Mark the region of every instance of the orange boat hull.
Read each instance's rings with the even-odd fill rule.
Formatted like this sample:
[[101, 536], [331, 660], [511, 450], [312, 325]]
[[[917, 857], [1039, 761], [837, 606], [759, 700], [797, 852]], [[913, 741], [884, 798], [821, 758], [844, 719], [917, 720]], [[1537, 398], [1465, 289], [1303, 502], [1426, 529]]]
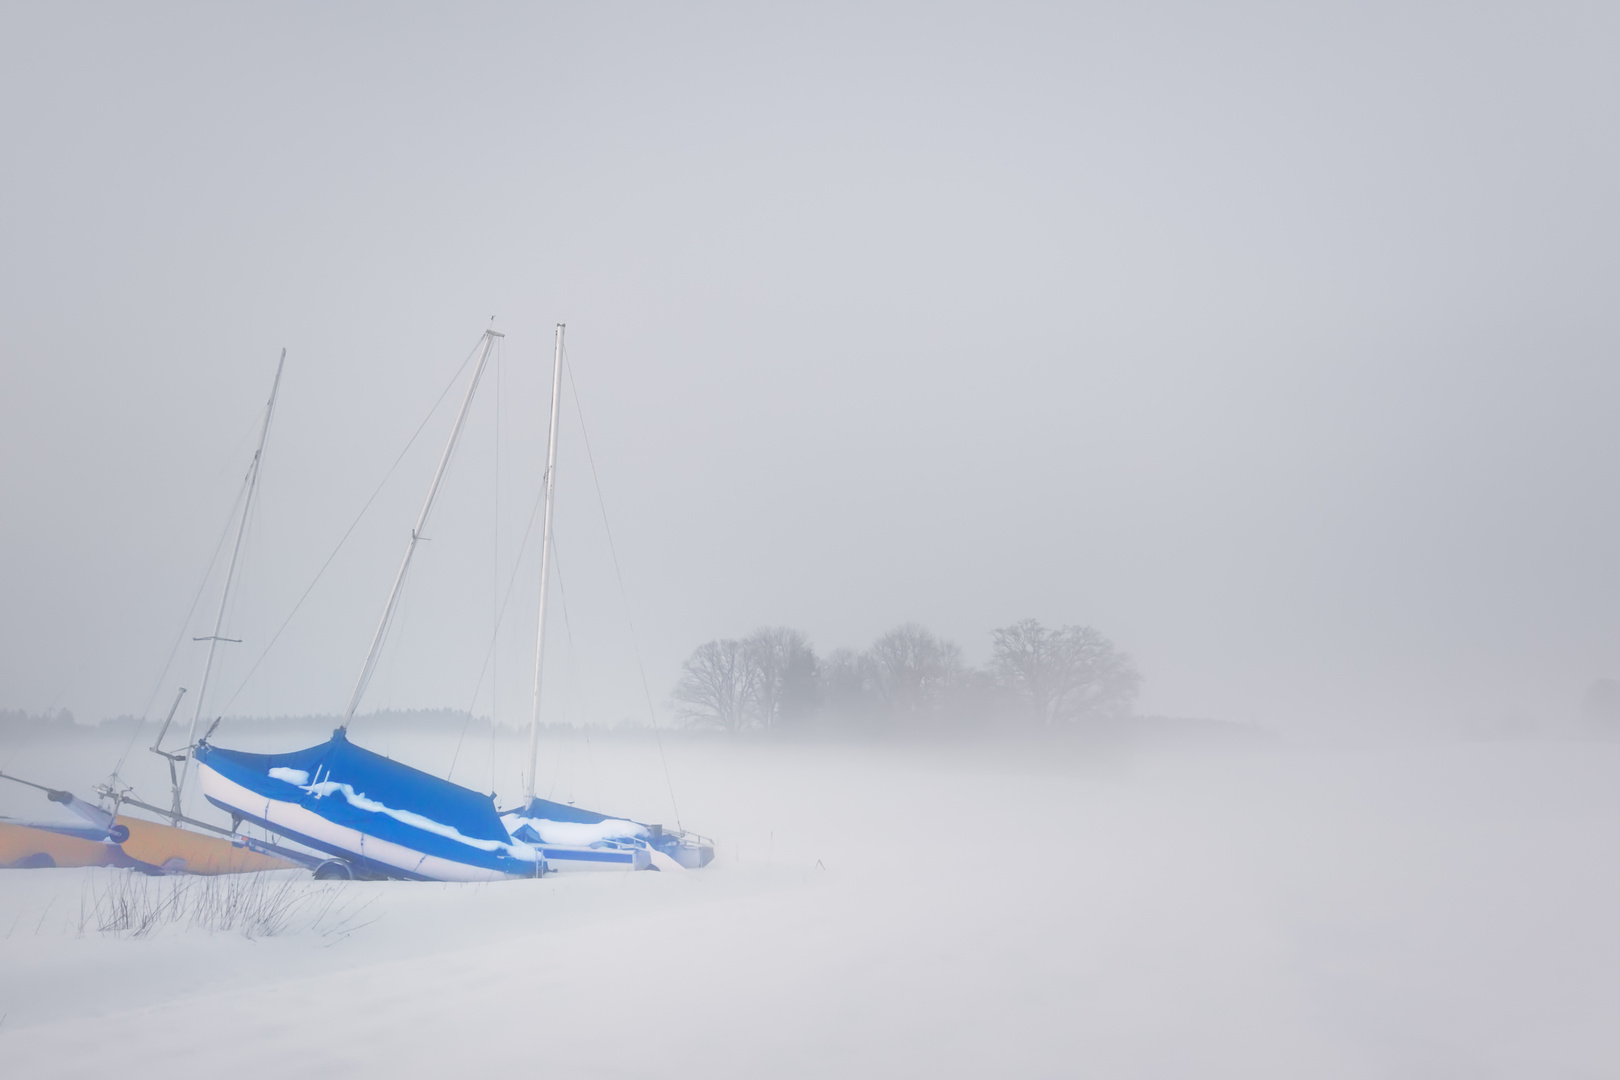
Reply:
[[129, 829], [129, 836], [120, 846], [129, 857], [167, 871], [206, 875], [230, 874], [270, 870], [299, 869], [298, 864], [235, 845], [230, 839], [120, 815], [116, 822]]
[[114, 844], [91, 840], [18, 824], [0, 823], [0, 868], [35, 868], [101, 866], [118, 865], [121, 861], [119, 847]]
[[142, 870], [212, 875], [299, 868], [296, 863], [233, 844], [229, 839], [119, 815], [116, 822], [129, 830], [129, 837], [121, 844], [91, 840], [42, 828], [0, 821], [0, 868], [34, 868], [108, 866], [133, 866]]

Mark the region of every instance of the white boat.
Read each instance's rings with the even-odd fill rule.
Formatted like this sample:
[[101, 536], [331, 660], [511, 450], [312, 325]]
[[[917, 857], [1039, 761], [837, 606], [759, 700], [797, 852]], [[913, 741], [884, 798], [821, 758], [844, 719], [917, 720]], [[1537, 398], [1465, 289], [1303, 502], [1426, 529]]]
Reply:
[[427, 522], [498, 332], [486, 331], [478, 362], [422, 508], [340, 727], [326, 743], [283, 754], [268, 755], [229, 750], [199, 740], [194, 751], [203, 795], [238, 821], [247, 821], [331, 856], [317, 876], [376, 876], [458, 881], [537, 876], [552, 870], [696, 869], [712, 860], [713, 844], [699, 837], [538, 800], [534, 793], [545, 637], [546, 589], [552, 558], [552, 525], [564, 326], [557, 325], [541, 548], [541, 592], [528, 768], [524, 775], [524, 798], [516, 811], [497, 812], [493, 798], [368, 751], [347, 740], [347, 728], [365, 694], [399, 602], [408, 569]]
[[319, 877], [375, 876], [447, 881], [480, 881], [545, 874], [547, 863], [533, 846], [513, 841], [496, 814], [492, 797], [391, 760], [349, 742], [346, 731], [364, 695], [400, 599], [407, 572], [435, 502], [498, 333], [486, 329], [476, 365], [340, 727], [326, 743], [285, 754], [256, 754], [213, 746], [205, 736], [193, 749], [202, 791], [210, 802], [231, 814], [235, 824], [245, 820], [332, 857], [315, 871]]
[[[171, 788], [171, 806], [164, 808], [140, 801], [118, 777], [117, 768], [105, 783], [94, 788], [104, 805], [91, 804], [69, 793], [16, 777], [5, 778], [36, 788], [89, 824], [84, 829], [44, 823], [32, 827], [17, 823], [1, 826], [14, 842], [0, 845], [0, 863], [17, 863], [19, 854], [30, 865], [116, 865], [151, 873], [229, 874], [317, 865], [319, 861], [305, 853], [239, 834], [238, 827], [227, 829], [186, 816], [182, 811], [182, 794], [191, 746], [171, 752], [161, 748], [186, 690], [181, 687], [150, 750], [168, 761]], [[219, 644], [238, 640], [223, 636], [232, 584], [238, 569], [287, 353], [283, 348], [259, 429], [258, 442], [242, 484], [235, 534], [211, 634], [207, 636], [208, 650], [191, 726], [194, 742]], [[129, 807], [169, 821], [167, 825], [120, 813]]]
[[326, 743], [285, 754], [264, 755], [211, 747], [205, 740], [196, 751], [201, 787], [209, 801], [233, 815], [332, 857], [315, 870], [318, 877], [380, 877], [446, 881], [486, 881], [543, 875], [548, 863], [535, 847], [512, 839], [495, 810], [493, 798], [356, 746], [341, 728]]
[[648, 869], [699, 869], [714, 859], [714, 842], [695, 834], [606, 815], [535, 797], [518, 807], [503, 813], [501, 819], [514, 839], [537, 845], [553, 869], [613, 869], [608, 855], [644, 853]]
[[538, 846], [553, 870], [649, 869], [669, 870], [698, 869], [713, 859], [713, 844], [701, 837], [581, 809], [537, 797], [536, 784], [549, 573], [552, 560], [553, 517], [564, 327], [559, 323], [556, 335], [547, 463], [544, 479], [544, 512], [541, 549], [540, 594], [528, 767], [524, 775], [524, 802], [501, 816], [513, 838]]

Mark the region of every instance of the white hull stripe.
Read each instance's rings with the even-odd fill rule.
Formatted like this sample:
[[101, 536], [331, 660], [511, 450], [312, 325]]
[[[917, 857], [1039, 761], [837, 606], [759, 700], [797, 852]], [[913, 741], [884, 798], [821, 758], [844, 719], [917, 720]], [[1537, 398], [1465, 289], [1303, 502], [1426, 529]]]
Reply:
[[616, 851], [585, 848], [571, 848], [540, 845], [539, 848], [551, 871], [570, 870], [642, 870], [648, 868], [652, 860], [646, 850], [637, 849]]
[[232, 781], [208, 765], [199, 763], [199, 779], [206, 798], [226, 811], [254, 821], [275, 832], [329, 853], [378, 865], [406, 877], [440, 881], [477, 882], [504, 880], [516, 875], [426, 854], [334, 823], [296, 803], [268, 798]]

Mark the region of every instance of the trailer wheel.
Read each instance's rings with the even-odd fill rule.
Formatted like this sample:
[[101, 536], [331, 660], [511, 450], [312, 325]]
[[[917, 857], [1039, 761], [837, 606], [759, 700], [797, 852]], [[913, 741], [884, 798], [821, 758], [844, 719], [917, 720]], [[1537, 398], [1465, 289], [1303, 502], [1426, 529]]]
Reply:
[[315, 868], [313, 875], [316, 880], [353, 880], [355, 876], [353, 868], [347, 861], [334, 858], [322, 862]]

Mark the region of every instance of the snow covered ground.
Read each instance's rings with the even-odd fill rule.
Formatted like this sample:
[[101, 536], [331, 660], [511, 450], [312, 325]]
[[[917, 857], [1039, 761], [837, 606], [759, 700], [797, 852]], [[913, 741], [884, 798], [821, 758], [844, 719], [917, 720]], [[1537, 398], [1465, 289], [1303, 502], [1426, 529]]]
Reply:
[[[341, 891], [322, 925], [267, 938], [167, 927], [144, 939], [81, 930], [81, 911], [119, 871], [0, 871], [0, 1055], [7, 1076], [166, 1076], [224, 1072], [236, 1080], [313, 1071], [340, 1076], [779, 1077], [1612, 1077], [1620, 1072], [1620, 747], [1573, 743], [1462, 744], [1356, 750], [1285, 747], [795, 746], [670, 740], [665, 749], [683, 823], [719, 839], [719, 858], [703, 872], [581, 875], [489, 885], [298, 884]], [[614, 813], [671, 820], [657, 748], [643, 739], [554, 747], [563, 795]], [[7, 747], [0, 768], [87, 786], [91, 748]], [[481, 769], [504, 785], [504, 762], [485, 747]], [[7, 791], [0, 812], [44, 809]], [[443, 760], [446, 746], [422, 744], [421, 757]]]

